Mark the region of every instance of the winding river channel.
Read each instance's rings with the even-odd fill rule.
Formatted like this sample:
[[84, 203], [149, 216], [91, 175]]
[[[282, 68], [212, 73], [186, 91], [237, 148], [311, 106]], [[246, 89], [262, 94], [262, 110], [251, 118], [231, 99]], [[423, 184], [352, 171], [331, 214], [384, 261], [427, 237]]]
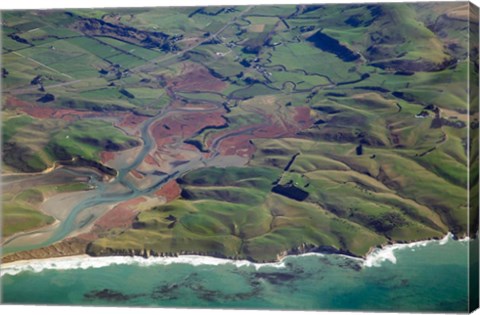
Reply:
[[[2, 185], [9, 185], [14, 182], [32, 185], [32, 180], [37, 183], [59, 176], [65, 178], [66, 172], [72, 176], [89, 178], [89, 183], [94, 189], [85, 193], [81, 192], [82, 196], [79, 201], [72, 205], [66, 217], [55, 224], [41, 229], [15, 235], [5, 241], [3, 245], [3, 254], [6, 254], [48, 246], [65, 238], [91, 223], [105, 212], [105, 208], [137, 197], [151, 194], [159, 189], [170, 180], [182, 175], [191, 170], [208, 165], [217, 165], [216, 160], [221, 156], [216, 152], [219, 142], [232, 135], [239, 135], [234, 130], [231, 135], [227, 134], [218, 139], [210, 149], [212, 153], [207, 157], [199, 155], [183, 163], [171, 163], [171, 171], [167, 174], [158, 175], [144, 174], [151, 177], [143, 182], [151, 183], [145, 187], [139, 188], [131, 179], [130, 172], [137, 169], [144, 160], [146, 156], [156, 149], [156, 143], [151, 131], [152, 127], [159, 121], [170, 115], [186, 113], [206, 113], [218, 111], [224, 107], [218, 104], [213, 107], [207, 108], [197, 107], [172, 109], [167, 107], [156, 115], [146, 120], [140, 127], [140, 136], [143, 142], [141, 148], [135, 151], [134, 160], [121, 164], [125, 166], [118, 168], [118, 174], [112, 181], [105, 181], [101, 179], [101, 174], [91, 169], [65, 166], [57, 168], [46, 174], [38, 174], [27, 176], [10, 175], [4, 176]], [[88, 217], [82, 220], [78, 219], [86, 210], [90, 210]], [[183, 140], [181, 139], [171, 146], [180, 145]], [[48, 237], [36, 237], [42, 234], [48, 235]], [[249, 133], [250, 129], [241, 132]], [[61, 207], [69, 207], [66, 203]]]

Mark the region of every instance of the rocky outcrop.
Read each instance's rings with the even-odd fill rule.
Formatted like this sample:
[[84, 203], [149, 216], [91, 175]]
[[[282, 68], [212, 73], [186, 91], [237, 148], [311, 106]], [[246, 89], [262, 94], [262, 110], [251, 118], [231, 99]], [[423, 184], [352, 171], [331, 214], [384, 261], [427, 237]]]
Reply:
[[120, 24], [115, 24], [107, 22], [101, 19], [89, 18], [84, 18], [74, 23], [71, 27], [75, 30], [91, 36], [102, 36], [111, 37], [123, 41], [139, 45], [148, 48], [157, 48], [163, 51], [174, 51], [178, 50], [175, 43], [179, 38], [170, 36], [162, 32], [154, 32], [137, 29], [133, 27]]
[[415, 60], [399, 59], [387, 61], [373, 62], [369, 65], [376, 67], [386, 70], [395, 70], [397, 74], [399, 73], [424, 72], [429, 72], [440, 71], [450, 67], [455, 67], [458, 61], [454, 58], [449, 59], [445, 59], [442, 63], [434, 63], [429, 61], [423, 60]]
[[291, 249], [280, 253], [276, 256], [278, 261], [283, 259], [284, 257], [292, 255], [299, 255], [309, 253], [335, 254], [347, 255], [348, 256], [355, 257], [359, 258], [359, 256], [355, 255], [349, 251], [342, 249], [338, 249], [332, 246], [328, 246], [324, 245], [319, 246], [312, 244], [303, 243], [297, 247]]
[[146, 258], [153, 257], [177, 257], [183, 255], [189, 255], [206, 256], [227, 259], [233, 259], [231, 260], [239, 259], [239, 257], [227, 256], [221, 253], [217, 252], [205, 252], [195, 251], [161, 252], [151, 249], [127, 248], [123, 249], [119, 248], [103, 247], [97, 245], [93, 243], [89, 243], [86, 248], [85, 253], [89, 255], [94, 257], [111, 256], [128, 256], [133, 257], [137, 256]]
[[1, 259], [1, 263], [8, 263], [16, 261], [38, 259], [79, 255], [85, 254], [88, 241], [76, 238], [70, 238], [43, 248], [36, 249], [14, 253], [12, 254], [8, 254]]
[[[348, 250], [343, 249], [339, 249], [333, 246], [303, 243], [296, 247], [281, 252], [276, 255], [275, 259], [270, 259], [260, 260], [250, 256], [228, 256], [218, 252], [183, 251], [173, 252], [161, 252], [151, 249], [128, 249], [112, 248], [99, 246], [82, 238], [70, 238], [55, 244], [42, 248], [8, 255], [2, 258], [2, 263], [8, 263], [23, 260], [40, 259], [78, 255], [86, 254], [95, 257], [122, 256], [150, 258], [151, 257], [177, 257], [183, 255], [189, 255], [204, 256], [234, 260], [247, 260], [256, 263], [269, 263], [278, 262], [288, 256], [300, 255], [310, 253], [345, 255], [356, 258], [365, 258], [375, 250], [387, 245], [398, 244], [404, 244], [421, 241], [430, 240], [438, 240], [441, 238], [435, 237], [413, 240], [409, 242], [403, 241], [393, 241], [377, 246], [372, 247], [365, 255], [359, 256], [354, 254]], [[453, 235], [453, 239], [458, 240], [459, 236]], [[459, 238], [465, 237], [465, 235]]]
[[299, 255], [309, 253], [340, 254], [358, 258], [359, 256], [352, 254], [350, 251], [342, 249], [338, 249], [332, 246], [318, 245], [304, 243], [289, 250], [282, 251], [276, 255], [275, 259], [260, 260], [250, 256], [240, 256], [234, 257], [225, 255], [221, 253], [215, 252], [186, 251], [172, 252], [159, 252], [152, 249], [116, 249], [108, 247], [106, 248], [90, 243], [86, 248], [86, 254], [94, 257], [111, 256], [128, 256], [133, 257], [137, 256], [146, 258], [153, 257], [177, 257], [183, 255], [191, 255], [215, 257], [218, 258], [236, 260], [247, 260], [256, 263], [268, 263], [277, 262], [290, 255]]

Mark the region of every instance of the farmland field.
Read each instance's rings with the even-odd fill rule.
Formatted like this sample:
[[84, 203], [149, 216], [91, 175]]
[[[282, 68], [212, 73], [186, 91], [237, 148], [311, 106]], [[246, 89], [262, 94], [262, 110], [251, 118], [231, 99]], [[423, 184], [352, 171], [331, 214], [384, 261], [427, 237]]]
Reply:
[[454, 239], [475, 238], [478, 231], [477, 194], [469, 195], [469, 189], [478, 189], [478, 148], [474, 140], [478, 133], [478, 91], [469, 87], [478, 85], [478, 45], [467, 34], [478, 32], [478, 13], [472, 4], [460, 2], [422, 3], [151, 8], [123, 9], [119, 8], [9, 11], [2, 12], [2, 245], [4, 262], [74, 255], [107, 256], [163, 256], [198, 255], [260, 263], [280, 262], [285, 256], [309, 253], [327, 253], [367, 260], [376, 249], [390, 245], [442, 239], [450, 234]]

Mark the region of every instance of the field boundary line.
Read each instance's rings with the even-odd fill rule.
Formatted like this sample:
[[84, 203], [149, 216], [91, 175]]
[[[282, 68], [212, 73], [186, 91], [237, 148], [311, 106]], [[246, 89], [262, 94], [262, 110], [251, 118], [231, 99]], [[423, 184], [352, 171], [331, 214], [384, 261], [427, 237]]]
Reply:
[[59, 71], [44, 64], [36, 60], [29, 57], [23, 55], [15, 51], [12, 52], [12, 53], [29, 60], [46, 68], [57, 73], [65, 76], [71, 79], [75, 79], [69, 75], [66, 74]]

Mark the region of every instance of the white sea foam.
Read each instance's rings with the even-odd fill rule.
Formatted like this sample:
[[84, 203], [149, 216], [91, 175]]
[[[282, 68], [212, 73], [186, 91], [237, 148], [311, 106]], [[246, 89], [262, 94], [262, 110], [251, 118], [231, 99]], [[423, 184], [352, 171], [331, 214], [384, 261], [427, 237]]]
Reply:
[[[232, 260], [206, 256], [190, 255], [183, 255], [176, 257], [155, 257], [145, 258], [137, 256], [133, 257], [125, 256], [92, 257], [87, 255], [81, 255], [77, 256], [65, 257], [18, 261], [0, 265], [0, 278], [4, 275], [15, 275], [25, 271], [36, 272], [40, 272], [44, 270], [58, 270], [79, 269], [100, 268], [115, 265], [129, 265], [148, 266], [178, 264], [189, 264], [195, 266], [206, 265], [210, 265], [214, 266], [231, 264], [237, 267], [252, 267], [257, 270], [264, 267], [282, 268], [286, 267], [284, 258], [280, 262], [268, 263], [255, 263], [245, 260]], [[430, 240], [404, 244], [395, 244], [376, 249], [367, 255], [366, 259], [361, 259], [349, 256], [341, 255], [358, 261], [365, 267], [379, 267], [384, 262], [388, 261], [395, 264], [397, 260], [394, 252], [404, 249], [408, 249], [415, 250], [415, 248], [422, 247], [435, 242], [442, 246], [454, 238], [452, 234], [448, 233], [442, 240]], [[323, 256], [326, 254], [316, 253], [307, 253], [299, 256]], [[459, 240], [463, 242], [469, 240], [469, 237]], [[286, 259], [293, 256], [286, 256]]]
[[375, 250], [368, 254], [363, 264], [364, 267], [379, 267], [384, 262], [388, 261], [396, 265], [397, 259], [395, 253], [396, 251], [409, 248], [413, 250], [416, 248], [426, 246], [431, 243], [437, 243], [440, 245], [445, 245], [449, 240], [453, 239], [453, 234], [449, 233], [445, 237], [440, 240], [429, 240], [410, 243], [404, 244], [398, 244], [388, 245], [381, 248]]
[[206, 256], [188, 255], [184, 255], [176, 257], [155, 257], [145, 258], [137, 256], [133, 257], [125, 256], [93, 257], [85, 255], [77, 256], [54, 258], [20, 261], [0, 265], [0, 277], [4, 275], [15, 275], [24, 271], [37, 272], [54, 269], [57, 270], [80, 269], [99, 268], [115, 265], [137, 265], [145, 267], [159, 265], [182, 264], [189, 264], [194, 266], [207, 265], [214, 265], [212, 266], [232, 264], [238, 267], [242, 267], [251, 266], [258, 270], [263, 267], [283, 268], [285, 265], [283, 261], [272, 263], [255, 263], [244, 260], [234, 260], [224, 259]]

